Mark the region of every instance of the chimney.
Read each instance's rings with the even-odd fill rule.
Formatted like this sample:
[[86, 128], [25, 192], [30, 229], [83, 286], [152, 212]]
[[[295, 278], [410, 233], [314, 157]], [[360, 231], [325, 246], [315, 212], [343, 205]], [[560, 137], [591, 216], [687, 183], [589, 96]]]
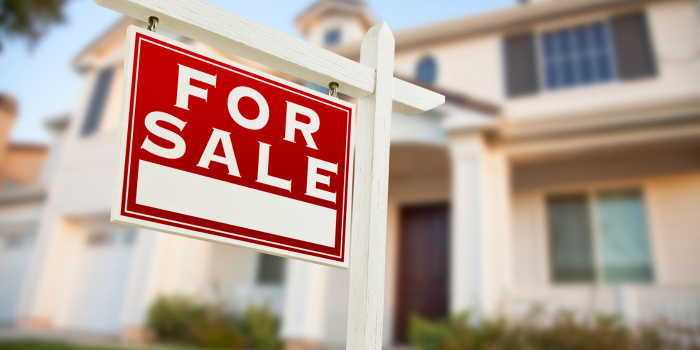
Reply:
[[0, 164], [4, 163], [3, 162], [11, 134], [18, 112], [18, 101], [13, 97], [5, 93], [0, 93]]

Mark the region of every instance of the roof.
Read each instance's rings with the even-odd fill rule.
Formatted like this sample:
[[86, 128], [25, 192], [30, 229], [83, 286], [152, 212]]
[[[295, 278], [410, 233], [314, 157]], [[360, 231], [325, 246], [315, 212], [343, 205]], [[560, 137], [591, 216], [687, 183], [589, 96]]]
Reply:
[[5, 93], [0, 93], [0, 110], [3, 110], [8, 113], [12, 116], [16, 116], [18, 112], [18, 103], [17, 99], [10, 95]]
[[613, 6], [629, 4], [640, 4], [648, 0], [557, 0], [555, 1], [547, 1], [529, 2], [504, 9], [476, 15], [471, 15], [455, 19], [409, 29], [395, 34], [396, 49], [398, 50], [425, 44], [449, 40], [459, 37], [481, 34], [497, 31], [515, 30], [520, 27], [539, 21], [574, 14], [579, 14]]
[[[496, 32], [518, 31], [529, 25], [539, 21], [575, 14], [580, 14], [601, 9], [632, 4], [639, 4], [656, 0], [552, 0], [548, 1], [529, 2], [490, 12], [474, 15], [463, 16], [452, 20], [443, 21], [404, 30], [394, 33], [396, 51], [408, 49], [423, 45], [430, 45], [440, 42], [448, 41], [464, 37], [480, 35]], [[354, 42], [329, 49], [338, 54], [351, 58], [359, 58], [360, 42]]]

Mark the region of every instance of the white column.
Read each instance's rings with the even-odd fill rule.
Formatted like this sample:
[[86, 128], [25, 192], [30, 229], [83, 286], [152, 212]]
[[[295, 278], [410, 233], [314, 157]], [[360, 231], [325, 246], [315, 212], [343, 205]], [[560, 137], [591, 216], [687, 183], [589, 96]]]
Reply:
[[510, 220], [510, 204], [509, 169], [506, 157], [498, 151], [489, 148], [482, 133], [475, 131], [450, 136], [450, 149], [452, 161], [452, 205], [451, 220], [450, 309], [452, 313], [470, 310], [478, 315], [492, 314], [504, 306], [511, 277]]
[[141, 343], [147, 341], [148, 333], [146, 326], [147, 313], [156, 296], [154, 288], [159, 272], [155, 265], [159, 238], [166, 233], [137, 229], [136, 243], [132, 257], [127, 286], [125, 292], [121, 321], [122, 327], [120, 338], [127, 343]]
[[321, 342], [323, 335], [325, 318], [327, 286], [329, 267], [311, 263], [289, 259], [286, 274], [284, 310], [282, 322], [282, 337], [288, 341], [302, 341], [308, 343]]

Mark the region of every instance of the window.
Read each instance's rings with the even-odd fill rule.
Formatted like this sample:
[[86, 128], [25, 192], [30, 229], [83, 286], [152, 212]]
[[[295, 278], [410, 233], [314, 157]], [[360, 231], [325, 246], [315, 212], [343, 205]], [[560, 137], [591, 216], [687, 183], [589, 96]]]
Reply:
[[545, 32], [540, 35], [530, 32], [513, 34], [505, 37], [503, 43], [506, 86], [506, 94], [510, 97], [533, 94], [542, 89], [553, 90], [588, 85], [616, 80], [629, 80], [655, 76], [656, 68], [645, 12], [634, 12], [612, 17], [607, 20], [580, 26]]
[[90, 247], [119, 246], [133, 246], [137, 239], [136, 229], [131, 227], [116, 228], [104, 230], [94, 230], [87, 235], [86, 244]]
[[108, 68], [104, 69], [98, 73], [97, 80], [93, 92], [92, 99], [90, 102], [81, 132], [81, 136], [88, 136], [92, 134], [97, 130], [109, 92], [111, 83], [114, 74], [114, 70], [113, 66]]
[[578, 282], [626, 283], [635, 282], [651, 282], [653, 277], [649, 238], [642, 194], [639, 189], [624, 189], [626, 190], [600, 191], [594, 194], [583, 193], [551, 196], [547, 199], [550, 245], [550, 255], [552, 280], [557, 283]]
[[328, 47], [333, 46], [334, 46], [340, 43], [341, 37], [341, 30], [339, 29], [334, 29], [327, 31], [325, 34], [324, 41], [324, 45]]
[[113, 236], [106, 232], [95, 232], [88, 235], [87, 240], [87, 245], [91, 247], [97, 247], [110, 245], [113, 241]]
[[550, 238], [550, 251], [553, 280], [557, 282], [566, 282], [589, 281], [594, 280], [594, 259], [590, 224], [591, 220], [586, 195], [582, 194], [561, 196], [553, 196], [548, 199], [548, 207]]
[[543, 60], [546, 84], [547, 89], [553, 89], [613, 80], [615, 73], [613, 68], [614, 64], [609, 27], [606, 23], [600, 22], [595, 24], [546, 33], [542, 37]]
[[416, 79], [421, 82], [429, 84], [435, 84], [437, 77], [437, 64], [436, 59], [432, 56], [426, 56], [420, 60], [417, 66], [416, 71]]
[[258, 263], [257, 282], [258, 284], [277, 285], [284, 283], [284, 276], [285, 258], [267, 254], [260, 253]]

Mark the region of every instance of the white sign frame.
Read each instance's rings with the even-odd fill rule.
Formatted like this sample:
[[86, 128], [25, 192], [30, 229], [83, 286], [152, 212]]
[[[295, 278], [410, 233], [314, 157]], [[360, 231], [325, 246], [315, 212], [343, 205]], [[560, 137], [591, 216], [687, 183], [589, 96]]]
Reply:
[[[133, 80], [138, 78], [133, 76], [134, 64], [138, 63], [134, 54], [137, 40], [148, 41], [147, 39], [135, 39], [137, 33], [156, 40], [164, 42], [188, 52], [192, 52], [224, 65], [232, 66], [238, 69], [249, 73], [253, 76], [259, 76], [285, 86], [314, 95], [318, 98], [351, 109], [352, 115], [356, 115], [355, 106], [350, 103], [298, 85], [266, 73], [258, 71], [236, 62], [232, 61], [133, 25], [127, 28], [127, 38], [126, 57], [124, 65], [121, 106], [119, 128], [119, 150], [116, 175], [114, 186], [111, 211], [111, 221], [117, 223], [139, 227], [217, 243], [229, 245], [276, 255], [320, 264], [345, 269], [349, 267], [349, 249], [351, 230], [352, 187], [354, 171], [354, 154], [355, 138], [350, 136], [349, 145], [349, 163], [346, 171], [348, 188], [345, 204], [345, 219], [347, 228], [342, 241], [341, 255], [345, 257], [344, 261], [340, 262], [290, 251], [205, 233], [196, 230], [167, 225], [122, 215], [123, 199], [126, 195], [123, 183], [125, 175], [125, 164], [129, 155], [127, 151], [131, 135], [127, 134], [131, 114], [132, 97], [131, 92]], [[355, 136], [355, 121], [351, 120], [349, 134]], [[254, 220], [269, 221], [269, 217], [262, 217]], [[220, 231], [234, 237], [236, 233]], [[171, 221], [164, 217], [158, 220]], [[142, 216], [148, 216], [141, 213], [133, 213]], [[202, 176], [191, 174], [197, 177]], [[206, 228], [212, 231], [217, 230]]]

